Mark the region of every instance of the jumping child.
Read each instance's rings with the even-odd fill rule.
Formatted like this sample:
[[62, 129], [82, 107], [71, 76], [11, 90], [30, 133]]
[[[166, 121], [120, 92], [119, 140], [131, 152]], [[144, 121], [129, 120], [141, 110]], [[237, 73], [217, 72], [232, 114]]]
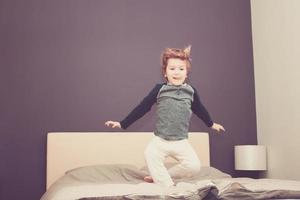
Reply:
[[[166, 48], [162, 54], [162, 71], [166, 81], [165, 83], [157, 84], [143, 100], [129, 113], [127, 117], [120, 122], [114, 121], [109, 121], [105, 122], [106, 127], [119, 128], [125, 129], [148, 112], [156, 102], [157, 108], [156, 112], [157, 116], [156, 127], [154, 133], [154, 137], [148, 144], [144, 153], [150, 176], [143, 177], [146, 182], [153, 182], [167, 187], [175, 185], [172, 178], [179, 178], [185, 176], [191, 176], [200, 171], [200, 161], [192, 147], [187, 140], [190, 119], [193, 112], [198, 117], [209, 127], [217, 131], [225, 131], [224, 127], [217, 123], [213, 122], [208, 112], [201, 102], [197, 90], [192, 86], [186, 82], [191, 66], [191, 60], [190, 56], [191, 50], [191, 45], [183, 49], [170, 48]], [[164, 164], [164, 160], [167, 156], [171, 156], [177, 159], [180, 163], [167, 170]]]

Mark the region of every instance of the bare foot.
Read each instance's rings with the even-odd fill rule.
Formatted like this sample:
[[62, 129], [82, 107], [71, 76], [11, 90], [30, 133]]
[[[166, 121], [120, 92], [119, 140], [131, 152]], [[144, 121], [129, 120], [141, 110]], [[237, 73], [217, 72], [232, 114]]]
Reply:
[[145, 176], [144, 179], [144, 181], [149, 183], [153, 183], [153, 178], [150, 176]]

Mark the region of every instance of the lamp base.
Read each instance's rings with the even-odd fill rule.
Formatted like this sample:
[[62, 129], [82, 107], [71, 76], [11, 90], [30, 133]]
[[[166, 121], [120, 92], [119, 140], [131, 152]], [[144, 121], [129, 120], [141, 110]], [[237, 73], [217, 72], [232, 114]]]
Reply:
[[265, 171], [252, 171], [248, 170], [250, 171], [246, 170], [236, 170], [233, 176], [234, 178], [241, 177], [255, 178], [254, 179], [262, 178], [262, 176], [264, 172]]

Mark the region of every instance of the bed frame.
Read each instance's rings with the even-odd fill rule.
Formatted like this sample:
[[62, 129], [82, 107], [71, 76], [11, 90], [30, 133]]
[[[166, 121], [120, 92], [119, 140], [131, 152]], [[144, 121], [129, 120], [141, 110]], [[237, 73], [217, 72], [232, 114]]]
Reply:
[[[146, 146], [153, 136], [153, 132], [52, 132], [47, 134], [47, 181], [46, 186], [48, 189], [50, 185], [67, 171], [71, 169], [83, 166], [102, 164], [132, 164], [140, 167], [145, 165], [144, 152]], [[196, 151], [201, 161], [202, 166], [210, 166], [209, 145], [209, 140], [208, 133], [198, 132], [193, 132], [189, 134], [189, 140]]]

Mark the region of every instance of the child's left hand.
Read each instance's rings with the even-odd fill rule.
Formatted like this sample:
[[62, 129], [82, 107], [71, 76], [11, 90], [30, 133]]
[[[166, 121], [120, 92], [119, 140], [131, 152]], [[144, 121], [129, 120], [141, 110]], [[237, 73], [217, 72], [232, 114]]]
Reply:
[[223, 126], [219, 124], [215, 123], [212, 123], [214, 124], [210, 127], [213, 129], [219, 132], [221, 130], [223, 130], [225, 133], [225, 130]]

